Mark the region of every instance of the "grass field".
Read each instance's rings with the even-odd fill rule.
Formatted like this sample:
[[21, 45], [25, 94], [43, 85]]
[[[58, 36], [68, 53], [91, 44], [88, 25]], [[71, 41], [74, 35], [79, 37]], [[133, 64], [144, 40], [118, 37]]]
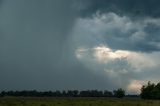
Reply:
[[15, 97], [3, 97], [5, 98], [0, 98], [0, 106], [160, 106], [160, 101], [147, 100], [135, 99], [123, 99], [107, 98], [31, 98]]

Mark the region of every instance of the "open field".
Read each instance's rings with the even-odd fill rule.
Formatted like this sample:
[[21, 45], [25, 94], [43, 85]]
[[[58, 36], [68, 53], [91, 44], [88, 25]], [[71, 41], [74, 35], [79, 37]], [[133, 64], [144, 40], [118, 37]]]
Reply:
[[135, 99], [123, 99], [107, 98], [51, 98], [53, 97], [49, 98], [50, 97], [46, 98], [47, 97], [41, 98], [34, 98], [26, 97], [28, 98], [18, 97], [3, 97], [5, 98], [0, 98], [0, 106], [160, 106], [160, 101], [147, 100]]

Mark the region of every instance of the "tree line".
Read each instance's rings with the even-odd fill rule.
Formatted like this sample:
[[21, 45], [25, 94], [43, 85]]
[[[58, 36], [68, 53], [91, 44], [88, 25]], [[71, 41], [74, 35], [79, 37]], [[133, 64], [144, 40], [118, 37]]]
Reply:
[[[124, 90], [120, 88], [121, 89], [119, 89], [112, 91], [104, 90], [106, 91], [94, 90], [81, 90], [83, 91], [75, 90], [62, 91], [56, 90], [58, 91], [44, 91], [44, 92], [33, 90], [14, 91], [4, 91], [0, 92], [0, 97], [9, 96], [13, 96], [20, 97], [18, 96], [29, 97], [112, 97], [123, 98], [124, 96], [129, 97], [139, 97], [139, 95], [125, 95], [125, 90]], [[142, 86], [140, 96], [143, 99], [156, 99], [160, 100], [160, 83], [155, 84], [150, 82], [149, 80], [148, 84]]]
[[17, 96], [30, 97], [116, 97], [121, 98], [125, 96], [125, 92], [124, 90], [120, 88], [120, 89], [115, 90], [112, 92], [107, 90], [103, 91], [95, 90], [86, 90], [80, 91], [76, 90], [60, 91], [59, 90], [55, 91], [47, 91], [43, 92], [34, 90], [28, 91], [29, 90], [19, 91], [2, 91], [0, 94], [1, 97], [8, 96], [14, 96], [19, 97]]
[[140, 96], [141, 94], [141, 98], [146, 99], [160, 99], [160, 83], [156, 84], [152, 83], [149, 81], [147, 85], [143, 85], [141, 89], [141, 93]]

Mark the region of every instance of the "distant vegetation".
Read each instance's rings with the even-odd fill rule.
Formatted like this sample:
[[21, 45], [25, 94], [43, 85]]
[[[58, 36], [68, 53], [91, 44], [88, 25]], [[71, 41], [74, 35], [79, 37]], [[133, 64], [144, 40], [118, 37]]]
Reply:
[[91, 90], [81, 91], [75, 90], [61, 91], [63, 92], [59, 91], [53, 91], [55, 92], [51, 91], [41, 92], [35, 90], [31, 91], [2, 91], [0, 94], [2, 96], [17, 96], [32, 97], [114, 97], [123, 98], [125, 95], [125, 91], [122, 89], [117, 89], [119, 90], [115, 90], [112, 92], [105, 90], [106, 91]]
[[120, 88], [120, 89], [112, 91], [114, 92], [114, 96], [120, 98], [124, 97], [125, 95], [125, 91], [124, 90]]
[[160, 99], [160, 83], [156, 84], [152, 83], [149, 81], [147, 85], [142, 86], [141, 91], [141, 98], [146, 99]]
[[26, 90], [22, 91], [4, 91], [0, 92], [0, 97], [12, 96], [17, 97], [115, 97], [119, 98], [128, 97], [132, 97], [136, 98], [141, 97], [143, 99], [153, 99], [160, 100], [160, 83], [156, 84], [152, 83], [149, 81], [147, 85], [143, 85], [141, 89], [141, 94], [139, 95], [125, 95], [125, 90], [121, 89], [122, 88], [113, 91], [113, 92], [107, 90], [103, 91], [95, 90], [86, 90], [80, 91], [76, 90], [60, 91], [59, 90], [55, 91], [45, 91], [43, 92], [34, 90], [30, 91]]

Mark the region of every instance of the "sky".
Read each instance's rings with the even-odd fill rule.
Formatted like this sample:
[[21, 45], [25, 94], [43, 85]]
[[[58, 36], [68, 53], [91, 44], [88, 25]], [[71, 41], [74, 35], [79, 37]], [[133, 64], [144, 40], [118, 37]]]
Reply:
[[159, 0], [0, 0], [0, 91], [5, 90], [32, 90], [34, 89], [42, 91], [49, 90], [72, 90], [76, 89], [81, 90], [95, 89], [102, 90], [112, 90], [120, 88], [125, 89], [127, 93], [134, 94], [140, 94], [140, 88], [149, 81], [156, 83], [159, 82], [160, 68], [160, 62], [159, 58], [160, 54], [160, 13]]

